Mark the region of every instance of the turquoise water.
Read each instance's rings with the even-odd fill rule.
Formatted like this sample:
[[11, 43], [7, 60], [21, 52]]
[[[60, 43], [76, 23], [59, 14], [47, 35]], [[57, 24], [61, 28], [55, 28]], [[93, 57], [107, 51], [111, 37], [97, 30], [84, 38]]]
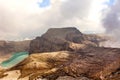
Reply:
[[29, 56], [29, 53], [27, 52], [20, 52], [13, 54], [11, 58], [7, 60], [2, 62], [0, 65], [1, 66], [5, 68], [10, 68], [16, 65], [22, 61]]

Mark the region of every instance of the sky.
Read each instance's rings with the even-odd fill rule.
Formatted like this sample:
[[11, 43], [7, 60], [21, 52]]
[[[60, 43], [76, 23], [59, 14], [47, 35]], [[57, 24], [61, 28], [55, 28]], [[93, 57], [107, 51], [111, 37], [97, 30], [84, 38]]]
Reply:
[[0, 0], [0, 40], [23, 40], [32, 39], [36, 37], [36, 36], [40, 36], [44, 33], [50, 28], [56, 27], [54, 28], [69, 27], [75, 27], [81, 31], [81, 32], [88, 33], [105, 33], [108, 29], [105, 25], [109, 23], [104, 24], [107, 19], [106, 19], [109, 12], [111, 12], [113, 6], [117, 4], [114, 3], [118, 1], [116, 0]]
[[39, 7], [43, 8], [49, 6], [50, 6], [50, 0], [41, 0], [43, 1], [38, 1], [38, 3]]

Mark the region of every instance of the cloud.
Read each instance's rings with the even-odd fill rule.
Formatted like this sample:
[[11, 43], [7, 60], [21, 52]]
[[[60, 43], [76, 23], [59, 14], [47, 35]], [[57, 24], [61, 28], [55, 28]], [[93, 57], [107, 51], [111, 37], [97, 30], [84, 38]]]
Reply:
[[120, 28], [120, 7], [119, 9], [120, 5], [120, 0], [116, 0], [116, 3], [112, 6], [109, 7], [109, 10], [106, 14], [103, 20], [103, 25], [105, 28], [107, 33], [115, 37], [120, 40], [119, 36], [120, 38], [120, 30], [119, 32]]
[[[0, 30], [1, 36], [0, 34], [0, 39], [13, 40], [23, 39], [28, 38], [33, 38], [42, 34], [49, 28], [54, 27], [64, 27], [75, 26], [81, 31], [88, 31], [103, 32], [103, 27], [102, 29], [101, 24], [97, 20], [100, 18], [95, 18], [94, 20], [90, 19], [97, 13], [94, 12], [97, 10], [93, 9], [95, 10], [91, 13], [91, 6], [94, 1], [97, 1], [95, 0], [51, 0], [51, 5], [47, 7], [43, 8], [40, 8], [38, 4], [38, 0], [0, 0]], [[94, 15], [90, 16], [92, 15], [89, 15], [90, 13]], [[98, 1], [100, 0], [96, 0]], [[99, 5], [101, 5], [100, 3]], [[91, 18], [89, 17], [91, 16]], [[94, 9], [94, 6], [93, 7]]]

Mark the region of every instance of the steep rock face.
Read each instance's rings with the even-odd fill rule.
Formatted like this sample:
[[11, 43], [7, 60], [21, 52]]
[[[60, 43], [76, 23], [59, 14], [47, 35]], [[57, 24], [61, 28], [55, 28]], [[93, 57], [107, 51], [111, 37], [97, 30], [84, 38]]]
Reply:
[[85, 37], [85, 35], [80, 32], [80, 31], [73, 27], [69, 27], [67, 28], [52, 28], [50, 29], [44, 34], [40, 37], [38, 37], [35, 39], [31, 41], [30, 46], [30, 53], [39, 52], [45, 52], [60, 51], [66, 50], [69, 51], [73, 51], [80, 48], [80, 46], [84, 46], [85, 47], [89, 45], [90, 46], [95, 46], [99, 45], [94, 42], [95, 41], [87, 40], [89, 39]]

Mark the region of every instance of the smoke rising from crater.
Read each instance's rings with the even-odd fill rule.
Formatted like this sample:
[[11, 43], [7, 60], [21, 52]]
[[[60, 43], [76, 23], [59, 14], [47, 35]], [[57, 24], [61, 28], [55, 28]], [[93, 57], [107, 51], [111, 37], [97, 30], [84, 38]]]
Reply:
[[107, 13], [104, 19], [103, 20], [103, 25], [106, 30], [107, 33], [120, 40], [120, 0], [116, 0], [116, 3], [112, 6], [111, 6], [109, 11]]
[[105, 16], [102, 22], [103, 22], [103, 25], [106, 30], [106, 33], [112, 37], [110, 40], [104, 43], [104, 46], [109, 47], [120, 48], [120, 0], [116, 0], [115, 4], [114, 5], [109, 7], [109, 10]]

